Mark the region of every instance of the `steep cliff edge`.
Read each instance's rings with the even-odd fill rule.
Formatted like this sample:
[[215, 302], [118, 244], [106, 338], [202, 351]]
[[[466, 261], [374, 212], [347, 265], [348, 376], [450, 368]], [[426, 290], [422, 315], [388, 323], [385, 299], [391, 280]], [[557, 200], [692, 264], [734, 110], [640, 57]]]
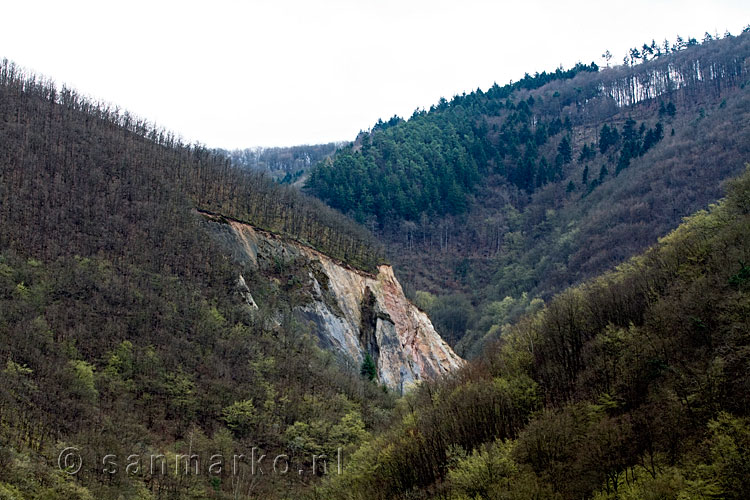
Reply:
[[[419, 380], [432, 378], [457, 368], [464, 362], [437, 333], [428, 317], [407, 299], [390, 266], [381, 264], [376, 275], [348, 267], [309, 247], [239, 222], [203, 213], [208, 220], [211, 234], [223, 243], [237, 262], [248, 264], [252, 270], [260, 272], [288, 269], [289, 279], [296, 280], [297, 302], [293, 310], [298, 319], [307, 324], [318, 338], [321, 346], [342, 356], [359, 366], [368, 352], [377, 364], [379, 381], [394, 389], [407, 388]], [[245, 287], [243, 295], [254, 306], [253, 292]]]

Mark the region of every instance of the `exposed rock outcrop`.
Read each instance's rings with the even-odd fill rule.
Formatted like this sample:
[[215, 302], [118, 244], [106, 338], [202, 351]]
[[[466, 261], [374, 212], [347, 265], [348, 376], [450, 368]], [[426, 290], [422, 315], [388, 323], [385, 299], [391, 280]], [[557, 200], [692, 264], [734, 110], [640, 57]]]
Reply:
[[258, 309], [257, 303], [255, 301], [249, 289], [243, 276], [240, 273], [237, 285], [238, 291], [245, 301], [250, 308], [256, 310]]
[[[274, 266], [292, 266], [295, 276], [301, 276], [308, 281], [300, 285], [304, 296], [294, 311], [298, 318], [310, 324], [312, 330], [317, 336], [321, 346], [344, 356], [359, 366], [368, 352], [377, 364], [379, 381], [394, 389], [407, 388], [419, 380], [432, 378], [458, 368], [463, 362], [437, 333], [428, 317], [407, 299], [390, 266], [382, 264], [375, 275], [348, 267], [309, 247], [236, 221], [207, 216], [211, 221], [211, 232], [226, 245], [233, 258], [260, 270]], [[256, 304], [242, 278], [240, 288], [249, 304]]]

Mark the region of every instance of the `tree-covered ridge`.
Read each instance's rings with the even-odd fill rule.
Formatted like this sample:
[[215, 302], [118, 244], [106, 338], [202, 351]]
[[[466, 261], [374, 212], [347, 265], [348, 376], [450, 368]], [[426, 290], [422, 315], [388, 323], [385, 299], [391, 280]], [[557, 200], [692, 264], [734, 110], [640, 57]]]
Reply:
[[[494, 171], [502, 173], [520, 187], [533, 189], [535, 183], [542, 184], [554, 179], [562, 164], [536, 166], [531, 164], [537, 157], [537, 148], [562, 131], [564, 126], [559, 118], [548, 123], [532, 124], [533, 98], [516, 105], [506, 99], [517, 89], [537, 89], [551, 81], [571, 78], [580, 72], [597, 71], [598, 67], [593, 63], [589, 66], [580, 64], [570, 70], [526, 76], [521, 81], [501, 87], [496, 85], [484, 93], [480, 91], [456, 97], [450, 102], [442, 100], [428, 112], [416, 111], [408, 122], [396, 118], [376, 124], [370, 133], [363, 133], [355, 144], [338, 152], [332, 161], [319, 163], [313, 170], [307, 184], [308, 189], [336, 208], [351, 213], [361, 222], [373, 215], [381, 224], [405, 219], [415, 221], [422, 215], [460, 214], [466, 210], [469, 197], [482, 177]], [[487, 121], [479, 118], [498, 114], [503, 109], [507, 110], [507, 116], [499, 134], [491, 134]], [[506, 155], [518, 160], [516, 165], [506, 165]]]
[[[442, 335], [465, 357], [479, 354], [484, 339], [495, 338], [524, 312], [536, 310], [540, 303], [565, 288], [602, 272], [642, 251], [680, 223], [681, 219], [723, 195], [722, 182], [741, 173], [750, 142], [747, 58], [750, 54], [750, 33], [688, 45], [625, 65], [578, 72], [571, 78], [558, 78], [531, 89], [506, 87], [500, 100], [479, 91], [447, 101], [404, 122], [396, 117], [361, 135], [350, 149], [340, 152], [342, 169], [335, 168], [336, 160], [318, 166], [321, 178], [329, 176], [335, 196], [350, 199], [351, 205], [340, 209], [368, 224], [385, 243], [400, 279], [430, 315]], [[405, 161], [390, 170], [370, 143], [377, 139], [401, 156], [425, 147], [406, 140], [410, 130], [421, 132], [420, 141], [440, 139], [449, 131], [458, 142], [462, 160], [434, 170], [421, 153], [413, 155], [427, 166], [411, 171]], [[437, 182], [438, 177], [455, 178], [454, 164], [465, 167], [467, 183]], [[376, 198], [385, 209], [373, 215], [366, 210]], [[369, 145], [371, 150], [365, 157], [361, 150]], [[401, 219], [396, 210], [411, 214]]]
[[[283, 259], [260, 270], [243, 269], [232, 263], [219, 242], [212, 238], [196, 208], [222, 213], [312, 245], [344, 261], [369, 269], [381, 260], [366, 231], [334, 211], [259, 174], [237, 170], [226, 159], [199, 147], [180, 144], [175, 138], [125, 114], [26, 75], [6, 60], [0, 68], [0, 373], [0, 499], [102, 499], [298, 497], [318, 475], [310, 468], [313, 453], [334, 456], [337, 446], [349, 447], [386, 422], [394, 397], [318, 348], [307, 327], [291, 318], [301, 270]], [[249, 453], [253, 446], [270, 454], [286, 453], [309, 472], [306, 476], [267, 477], [261, 482], [251, 475], [249, 459], [214, 476], [205, 471], [211, 454]], [[125, 474], [128, 455], [164, 455], [173, 472], [177, 454], [200, 454], [201, 475]], [[85, 465], [74, 478], [61, 471], [57, 462], [60, 451], [69, 445], [80, 449]], [[260, 309], [251, 309], [237, 289], [240, 271]], [[117, 455], [118, 473], [104, 472], [103, 454]]]
[[[279, 186], [264, 175], [234, 167], [226, 157], [203, 147], [183, 144], [172, 134], [110, 106], [91, 101], [64, 87], [60, 90], [51, 82], [41, 81], [6, 60], [0, 64], [0, 117], [5, 147], [1, 157], [0, 221], [9, 230], [1, 236], [0, 246], [14, 246], [23, 252], [41, 252], [44, 258], [55, 258], [64, 246], [69, 255], [79, 246], [100, 245], [123, 245], [122, 252], [128, 252], [126, 234], [139, 231], [137, 218], [127, 219], [123, 216], [100, 225], [95, 214], [126, 213], [143, 210], [147, 203], [166, 203], [172, 200], [231, 216], [266, 230], [288, 236], [349, 264], [370, 271], [383, 261], [381, 246], [364, 229], [322, 203], [288, 187]], [[156, 214], [138, 214], [144, 219], [155, 218]], [[26, 227], [37, 227], [38, 231], [28, 233]]]
[[344, 475], [329, 480], [320, 493], [327, 498], [441, 498], [660, 499], [745, 498], [750, 494], [750, 406], [748, 364], [750, 356], [750, 165], [746, 173], [731, 184], [727, 199], [691, 217], [642, 256], [631, 259], [616, 270], [556, 296], [543, 310], [522, 320], [482, 358], [442, 382], [424, 385], [398, 405], [400, 419], [357, 451]]
[[[331, 161], [320, 162], [312, 171], [306, 187], [313, 193], [341, 211], [353, 214], [361, 223], [373, 216], [382, 225], [404, 220], [417, 221], [422, 217], [464, 213], [479, 181], [492, 174], [498, 174], [508, 182], [529, 193], [546, 184], [564, 178], [563, 169], [571, 160], [571, 126], [602, 119], [610, 105], [621, 107], [664, 96], [682, 89], [689, 93], [700, 93], [709, 88], [716, 93], [743, 84], [747, 70], [743, 62], [748, 48], [744, 32], [739, 43], [731, 34], [721, 41], [708, 37], [701, 43], [675, 43], [675, 47], [651, 52], [652, 58], [633, 53], [629, 65], [599, 71], [597, 64], [578, 64], [572, 69], [524, 76], [520, 81], [500, 87], [496, 84], [485, 92], [480, 90], [441, 101], [427, 112], [417, 110], [407, 122], [396, 117], [386, 122], [379, 121], [370, 132], [361, 134], [354, 144], [341, 150]], [[544, 99], [531, 91], [575, 79], [576, 85], [567, 85]], [[573, 104], [577, 113], [562, 111]], [[585, 152], [595, 158], [597, 147]], [[544, 147], [548, 141], [553, 141], [552, 147]], [[625, 158], [633, 152], [624, 151]]]

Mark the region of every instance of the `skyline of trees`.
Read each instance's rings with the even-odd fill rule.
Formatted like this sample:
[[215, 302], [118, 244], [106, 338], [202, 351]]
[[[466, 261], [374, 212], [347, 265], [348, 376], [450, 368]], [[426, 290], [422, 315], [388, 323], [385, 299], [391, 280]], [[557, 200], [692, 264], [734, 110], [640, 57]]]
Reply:
[[[4, 60], [0, 64], [0, 115], [7, 125], [2, 132], [8, 145], [0, 158], [0, 173], [4, 181], [0, 189], [0, 222], [20, 232], [3, 234], [0, 243], [4, 246], [22, 245], [21, 251], [39, 251], [43, 257], [54, 258], [63, 246], [87, 245], [97, 238], [100, 245], [111, 245], [103, 233], [73, 230], [63, 235], [59, 225], [89, 224], [96, 212], [140, 210], [142, 201], [166, 201], [182, 197], [183, 210], [189, 210], [189, 205], [238, 219], [313, 247], [339, 260], [370, 272], [383, 261], [383, 249], [366, 230], [322, 203], [290, 187], [280, 186], [265, 175], [233, 166], [228, 158], [203, 146], [184, 144], [170, 132], [154, 128], [147, 122], [110, 106], [90, 101], [65, 87], [59, 92], [52, 82], [38, 80], [34, 74], [24, 74], [11, 62]], [[117, 235], [110, 238], [116, 243], [121, 235], [137, 232], [136, 219], [126, 220], [121, 218], [104, 226]], [[93, 179], [96, 188], [79, 182], [93, 168], [103, 169], [108, 174]], [[136, 185], [149, 191], [144, 200], [135, 199]], [[35, 192], [40, 192], [38, 201], [30, 206], [24, 203]], [[40, 232], [30, 233], [19, 228], [40, 226]], [[98, 138], [101, 148], [90, 148], [90, 142]], [[52, 246], [48, 239], [59, 234], [59, 239]], [[116, 147], [121, 147], [123, 155], [118, 158]], [[63, 219], [50, 221], [50, 214]], [[145, 218], [153, 218], [154, 214], [141, 214]], [[72, 237], [79, 242], [65, 242]], [[124, 183], [129, 176], [135, 181]]]

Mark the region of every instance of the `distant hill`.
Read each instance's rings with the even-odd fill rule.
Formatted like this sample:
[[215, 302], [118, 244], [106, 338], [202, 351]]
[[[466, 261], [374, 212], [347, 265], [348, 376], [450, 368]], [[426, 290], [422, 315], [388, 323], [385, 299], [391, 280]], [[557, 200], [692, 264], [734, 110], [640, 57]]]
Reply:
[[406, 285], [432, 317], [442, 334], [465, 355], [477, 355], [486, 339], [493, 338], [523, 313], [537, 309], [557, 291], [604, 271], [646, 248], [679, 223], [681, 219], [723, 195], [723, 181], [738, 174], [750, 156], [750, 113], [749, 78], [750, 33], [716, 39], [709, 35], [701, 42], [691, 38], [631, 50], [625, 65], [605, 68], [592, 64], [525, 77], [517, 82], [443, 100], [426, 111], [418, 111], [406, 121], [397, 117], [381, 123], [311, 171], [307, 190], [373, 229], [387, 246], [390, 258]]
[[226, 154], [236, 166], [265, 172], [279, 183], [301, 185], [306, 181], [307, 177], [306, 173], [317, 163], [333, 155], [344, 143], [329, 143], [318, 145], [304, 145], [289, 147], [275, 147], [267, 148], [261, 147], [231, 150], [232, 151], [219, 150], [222, 154]]

